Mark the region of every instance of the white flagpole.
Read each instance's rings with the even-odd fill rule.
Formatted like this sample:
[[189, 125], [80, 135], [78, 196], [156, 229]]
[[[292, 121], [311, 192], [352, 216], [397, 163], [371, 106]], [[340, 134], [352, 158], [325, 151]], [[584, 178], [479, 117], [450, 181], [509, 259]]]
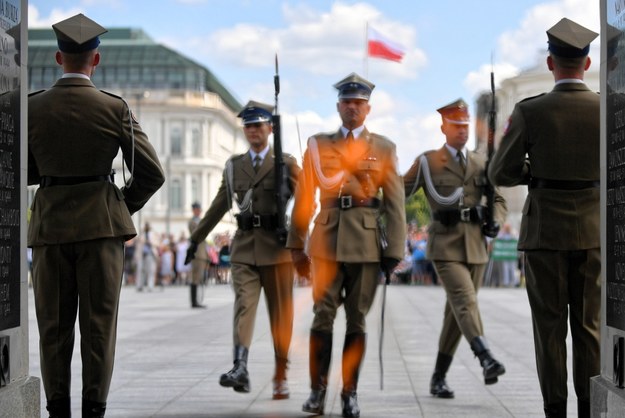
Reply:
[[367, 20], [365, 28], [365, 32], [364, 59], [364, 78], [368, 80], [368, 35], [369, 25]]

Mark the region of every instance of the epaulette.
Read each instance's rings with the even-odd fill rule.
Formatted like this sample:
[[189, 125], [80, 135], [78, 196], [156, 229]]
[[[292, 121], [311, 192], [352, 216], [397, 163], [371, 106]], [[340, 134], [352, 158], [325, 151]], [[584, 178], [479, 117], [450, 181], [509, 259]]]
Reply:
[[33, 92], [29, 93], [28, 96], [29, 97], [39, 94], [47, 90], [43, 89], [41, 90], [40, 90]]
[[121, 100], [125, 101], [124, 98], [119, 95], [113, 93], [105, 90], [100, 90], [101, 92], [106, 94], [112, 97], [117, 98]]
[[528, 97], [521, 100], [520, 102], [523, 102], [528, 101], [533, 99], [538, 98], [548, 93], [541, 93], [541, 94], [533, 96]]
[[245, 155], [245, 153], [241, 154], [235, 154], [229, 157], [228, 160], [229, 161], [234, 161], [243, 158]]

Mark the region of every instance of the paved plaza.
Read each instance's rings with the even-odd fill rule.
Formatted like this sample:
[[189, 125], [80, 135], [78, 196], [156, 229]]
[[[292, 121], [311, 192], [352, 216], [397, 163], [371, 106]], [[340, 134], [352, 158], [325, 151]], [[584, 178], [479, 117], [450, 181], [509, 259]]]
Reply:
[[[232, 362], [232, 306], [234, 297], [230, 285], [212, 285], [208, 286], [204, 302], [208, 306], [206, 310], [189, 308], [189, 289], [185, 286], [173, 286], [148, 292], [137, 292], [134, 287], [123, 287], [121, 296], [116, 361], [106, 417], [140, 418], [259, 417], [311, 417], [300, 409], [309, 392], [308, 361], [308, 333], [312, 318], [311, 288], [295, 287], [295, 318], [289, 377], [291, 396], [288, 400], [275, 401], [271, 399], [273, 366], [273, 353], [267, 312], [263, 301], [259, 304], [254, 339], [250, 352], [251, 394], [241, 394], [218, 385], [219, 376], [230, 369]], [[378, 349], [382, 287], [368, 317], [368, 347], [360, 378], [359, 399], [363, 417], [544, 417], [535, 366], [529, 305], [524, 289], [482, 288], [479, 299], [486, 336], [496, 357], [505, 364], [507, 371], [496, 385], [484, 386], [480, 367], [466, 341], [462, 341], [448, 375], [448, 383], [457, 395], [451, 400], [434, 398], [429, 393], [429, 380], [434, 366], [445, 298], [443, 288], [431, 286], [390, 285], [387, 292], [386, 325], [384, 336], [384, 387], [381, 391]], [[325, 416], [340, 417], [340, 359], [344, 329], [344, 316], [341, 308], [336, 321], [332, 367]], [[39, 376], [38, 337], [31, 289], [29, 293], [30, 375]], [[80, 349], [77, 337], [73, 367], [72, 403], [74, 416], [80, 417]], [[571, 381], [569, 387], [569, 416], [576, 416], [576, 401]], [[46, 416], [44, 396], [42, 391], [42, 416]]]

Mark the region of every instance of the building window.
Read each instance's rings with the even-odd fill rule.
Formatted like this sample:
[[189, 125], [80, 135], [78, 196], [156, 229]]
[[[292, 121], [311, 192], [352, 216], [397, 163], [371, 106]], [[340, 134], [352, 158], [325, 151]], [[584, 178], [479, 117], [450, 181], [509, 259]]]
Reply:
[[201, 202], [200, 195], [200, 182], [198, 176], [193, 176], [191, 180], [191, 202]]
[[192, 155], [196, 157], [201, 157], [203, 156], [201, 144], [201, 132], [199, 128], [198, 127], [194, 127], [191, 133]]
[[182, 209], [182, 192], [181, 181], [178, 179], [174, 179], [171, 181], [170, 192], [170, 200], [169, 204], [171, 209], [177, 210]]
[[180, 126], [173, 126], [170, 131], [170, 154], [173, 156], [178, 156], [182, 155], [182, 130]]

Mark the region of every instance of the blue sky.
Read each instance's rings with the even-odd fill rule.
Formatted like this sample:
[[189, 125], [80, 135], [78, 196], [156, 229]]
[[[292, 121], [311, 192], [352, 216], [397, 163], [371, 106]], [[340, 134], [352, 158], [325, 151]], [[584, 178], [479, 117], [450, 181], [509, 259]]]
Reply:
[[[80, 11], [106, 27], [134, 27], [143, 29], [154, 39], [175, 49], [210, 69], [243, 104], [252, 99], [273, 103], [273, 65], [275, 52], [279, 55], [281, 79], [280, 110], [283, 117], [285, 150], [300, 155], [295, 120], [299, 122], [301, 141], [319, 131], [334, 131], [340, 124], [336, 109], [336, 92], [331, 85], [353, 71], [365, 76], [377, 85], [371, 100], [372, 110], [366, 123], [369, 130], [388, 136], [397, 144], [400, 170], [404, 172], [419, 153], [442, 146], [444, 138], [440, 132], [440, 119], [435, 109], [462, 96], [471, 105], [479, 92], [488, 89], [492, 55], [497, 81], [516, 74], [521, 70], [544, 63], [547, 29], [565, 16], [599, 32], [599, 1], [579, 0], [517, 0], [513, 1], [491, 0], [466, 1], [454, 0], [423, 1], [419, 0], [317, 1], [266, 0], [262, 1], [240, 0], [29, 0], [29, 27], [46, 27]], [[402, 64], [370, 57], [365, 63], [365, 30], [367, 23], [390, 39], [403, 45], [407, 52]], [[598, 43], [596, 40], [591, 57], [599, 67]]]

